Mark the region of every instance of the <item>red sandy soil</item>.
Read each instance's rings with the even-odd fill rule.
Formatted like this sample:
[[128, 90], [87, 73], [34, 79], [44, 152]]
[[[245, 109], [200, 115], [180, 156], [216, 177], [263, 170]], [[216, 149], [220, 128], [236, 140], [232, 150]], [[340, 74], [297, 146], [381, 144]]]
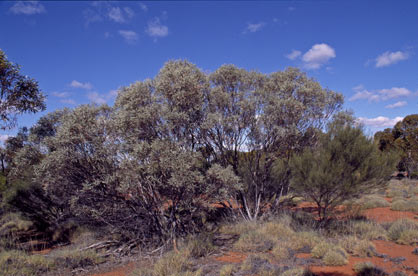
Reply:
[[50, 248], [41, 250], [35, 251], [30, 252], [33, 254], [41, 255], [45, 255], [52, 251], [52, 248]]
[[239, 252], [233, 252], [231, 251], [227, 253], [220, 257], [215, 258], [216, 261], [231, 263], [240, 263], [244, 261], [247, 257], [247, 255], [243, 253]]
[[134, 263], [127, 263], [129, 264], [116, 268], [116, 269], [109, 272], [103, 273], [92, 274], [89, 276], [126, 276], [130, 274], [134, 269], [135, 268]]
[[387, 222], [392, 222], [398, 219], [402, 218], [406, 218], [415, 219], [418, 215], [412, 212], [402, 211], [396, 211], [390, 210], [390, 207], [378, 207], [380, 208], [375, 208], [366, 210], [364, 211], [364, 215], [368, 218], [372, 220], [376, 221], [380, 223]]

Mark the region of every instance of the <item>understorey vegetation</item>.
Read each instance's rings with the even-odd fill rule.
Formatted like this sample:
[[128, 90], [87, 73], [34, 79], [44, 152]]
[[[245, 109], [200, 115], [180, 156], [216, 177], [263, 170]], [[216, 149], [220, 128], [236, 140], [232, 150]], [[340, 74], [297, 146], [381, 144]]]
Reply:
[[[342, 111], [343, 95], [325, 88], [296, 68], [267, 74], [241, 69], [233, 65], [224, 65], [212, 73], [205, 73], [187, 60], [168, 61], [155, 78], [136, 82], [119, 90], [114, 106], [81, 105], [73, 109], [58, 110], [45, 115], [31, 128], [21, 128], [16, 136], [8, 138], [1, 150], [2, 172], [0, 180], [0, 217], [3, 223], [0, 229], [0, 248], [10, 250], [3, 254], [5, 259], [17, 249], [34, 250], [21, 247], [26, 241], [23, 233], [35, 233], [49, 246], [71, 243], [80, 229], [92, 229], [106, 238], [77, 250], [84, 252], [99, 250], [108, 255], [172, 247], [177, 251], [177, 241], [199, 236], [199, 242], [209, 241], [201, 235], [220, 227], [225, 220], [244, 221], [233, 226], [245, 228], [233, 247], [250, 252], [271, 252], [278, 259], [285, 259], [303, 248], [318, 252], [316, 258], [330, 264], [346, 264], [347, 250], [360, 255], [372, 254], [362, 236], [354, 248], [332, 247], [330, 241], [314, 233], [314, 227], [332, 227], [332, 218], [337, 207], [383, 187], [394, 170], [399, 156], [391, 150], [384, 150], [371, 138], [367, 137], [350, 112]], [[278, 215], [296, 200], [308, 200], [318, 207], [319, 221], [310, 220], [312, 228], [297, 233], [290, 223], [265, 222], [273, 212]], [[143, 272], [137, 275], [172, 275], [155, 272], [165, 262], [178, 257], [181, 264], [188, 254], [204, 256], [211, 247], [193, 249], [193, 242], [189, 240], [185, 255], [168, 255], [154, 265], [154, 272]], [[389, 231], [392, 239], [408, 243], [416, 226], [403, 222]], [[391, 207], [401, 210], [417, 209], [415, 205], [400, 201]], [[100, 257], [87, 254], [80, 257], [95, 265]], [[222, 273], [229, 276], [235, 268], [224, 267]], [[387, 202], [379, 198], [375, 203], [387, 207]], [[277, 245], [279, 241], [288, 244], [288, 250]], [[410, 231], [402, 236], [399, 231], [406, 227]], [[177, 269], [187, 271], [185, 262]]]

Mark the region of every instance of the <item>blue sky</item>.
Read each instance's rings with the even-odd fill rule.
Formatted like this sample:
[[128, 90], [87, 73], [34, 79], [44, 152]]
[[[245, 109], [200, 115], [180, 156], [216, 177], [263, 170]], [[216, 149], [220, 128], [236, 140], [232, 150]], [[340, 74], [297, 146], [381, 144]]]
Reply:
[[[42, 90], [47, 96], [47, 110], [42, 113], [20, 116], [19, 126], [31, 126], [44, 114], [59, 108], [71, 107], [90, 102], [113, 104], [117, 89], [136, 81], [154, 77], [166, 61], [172, 59], [188, 59], [206, 72], [214, 71], [223, 64], [231, 63], [241, 67], [266, 73], [283, 70], [291, 65], [299, 67], [325, 87], [343, 93], [345, 97], [345, 108], [353, 110], [360, 121], [366, 125], [370, 133], [391, 126], [408, 114], [418, 113], [418, 1], [252, 1], [208, 2], [200, 1], [166, 2], [162, 1], [124, 2], [64, 2], [8, 1], [0, 3], [0, 47], [6, 54], [9, 60], [21, 65], [23, 73], [37, 80]], [[15, 134], [15, 130], [0, 132], [0, 139]]]

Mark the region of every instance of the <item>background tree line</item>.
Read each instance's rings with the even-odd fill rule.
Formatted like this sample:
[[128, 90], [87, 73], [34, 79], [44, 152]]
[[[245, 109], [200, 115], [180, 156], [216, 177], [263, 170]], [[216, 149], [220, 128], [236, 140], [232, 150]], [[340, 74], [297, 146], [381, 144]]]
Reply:
[[398, 152], [401, 159], [397, 166], [399, 171], [405, 171], [408, 173], [408, 177], [418, 178], [418, 114], [412, 114], [407, 116], [401, 121], [396, 124], [393, 128], [388, 128], [382, 131], [376, 132], [374, 136], [375, 139], [378, 144], [380, 150], [385, 152], [392, 151]]
[[[328, 217], [328, 212], [344, 200], [357, 196], [379, 185], [391, 173], [395, 160], [391, 155], [379, 151], [371, 138], [366, 137], [349, 113], [342, 112], [343, 98], [341, 94], [321, 87], [319, 83], [294, 67], [268, 74], [240, 69], [233, 65], [223, 65], [213, 73], [204, 73], [192, 63], [180, 60], [167, 62], [155, 78], [137, 82], [121, 89], [113, 107], [106, 106], [82, 105], [74, 109], [57, 110], [44, 116], [30, 129], [22, 128], [16, 137], [8, 138], [2, 153], [3, 174], [7, 180], [2, 189], [3, 207], [20, 211], [35, 222], [38, 229], [51, 234], [70, 225], [88, 225], [102, 228], [134, 246], [160, 243], [188, 233], [197, 232], [219, 217], [213, 204], [222, 204], [238, 216], [251, 220], [259, 218], [267, 209], [276, 210], [279, 206], [281, 197], [291, 192], [304, 196], [317, 203], [323, 220]], [[231, 201], [239, 203], [235, 210]]]

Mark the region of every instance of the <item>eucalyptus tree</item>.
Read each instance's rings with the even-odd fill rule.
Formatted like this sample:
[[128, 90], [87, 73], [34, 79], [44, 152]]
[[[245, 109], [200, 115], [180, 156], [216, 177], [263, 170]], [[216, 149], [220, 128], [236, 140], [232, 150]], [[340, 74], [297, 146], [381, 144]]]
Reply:
[[[341, 94], [322, 88], [319, 83], [309, 78], [297, 69], [290, 68], [285, 71], [265, 75], [255, 72], [249, 72], [231, 65], [225, 65], [210, 75], [211, 89], [208, 98], [208, 107], [203, 125], [205, 145], [213, 155], [213, 160], [223, 165], [231, 165], [234, 169], [235, 173], [240, 176], [243, 183], [243, 189], [238, 193], [237, 198], [243, 208], [242, 213], [248, 220], [256, 219], [264, 205], [270, 202], [277, 203], [284, 189], [288, 188], [289, 177], [290, 173], [288, 163], [292, 154], [316, 142], [318, 133], [335, 112], [341, 109], [343, 98]], [[281, 159], [283, 172], [279, 178], [271, 176], [274, 163]]]
[[4, 52], [0, 49], [0, 121], [1, 119], [0, 128], [3, 129], [8, 129], [14, 127], [16, 124], [17, 115], [24, 113], [34, 113], [45, 110], [45, 97], [40, 90], [38, 84], [35, 80], [21, 74], [19, 65], [14, 64], [8, 60]]
[[207, 77], [194, 65], [185, 61], [172, 61], [165, 64], [155, 79], [135, 83], [121, 90], [116, 101], [113, 121], [121, 147], [118, 154], [120, 162], [120, 189], [129, 199], [136, 213], [148, 219], [153, 233], [161, 238], [174, 238], [178, 235], [199, 230], [203, 225], [203, 220], [207, 218], [211, 203], [229, 199], [239, 187], [239, 179], [228, 166], [222, 167], [215, 164], [207, 164], [200, 151], [202, 131], [201, 126], [205, 108], [204, 102], [208, 88]]

